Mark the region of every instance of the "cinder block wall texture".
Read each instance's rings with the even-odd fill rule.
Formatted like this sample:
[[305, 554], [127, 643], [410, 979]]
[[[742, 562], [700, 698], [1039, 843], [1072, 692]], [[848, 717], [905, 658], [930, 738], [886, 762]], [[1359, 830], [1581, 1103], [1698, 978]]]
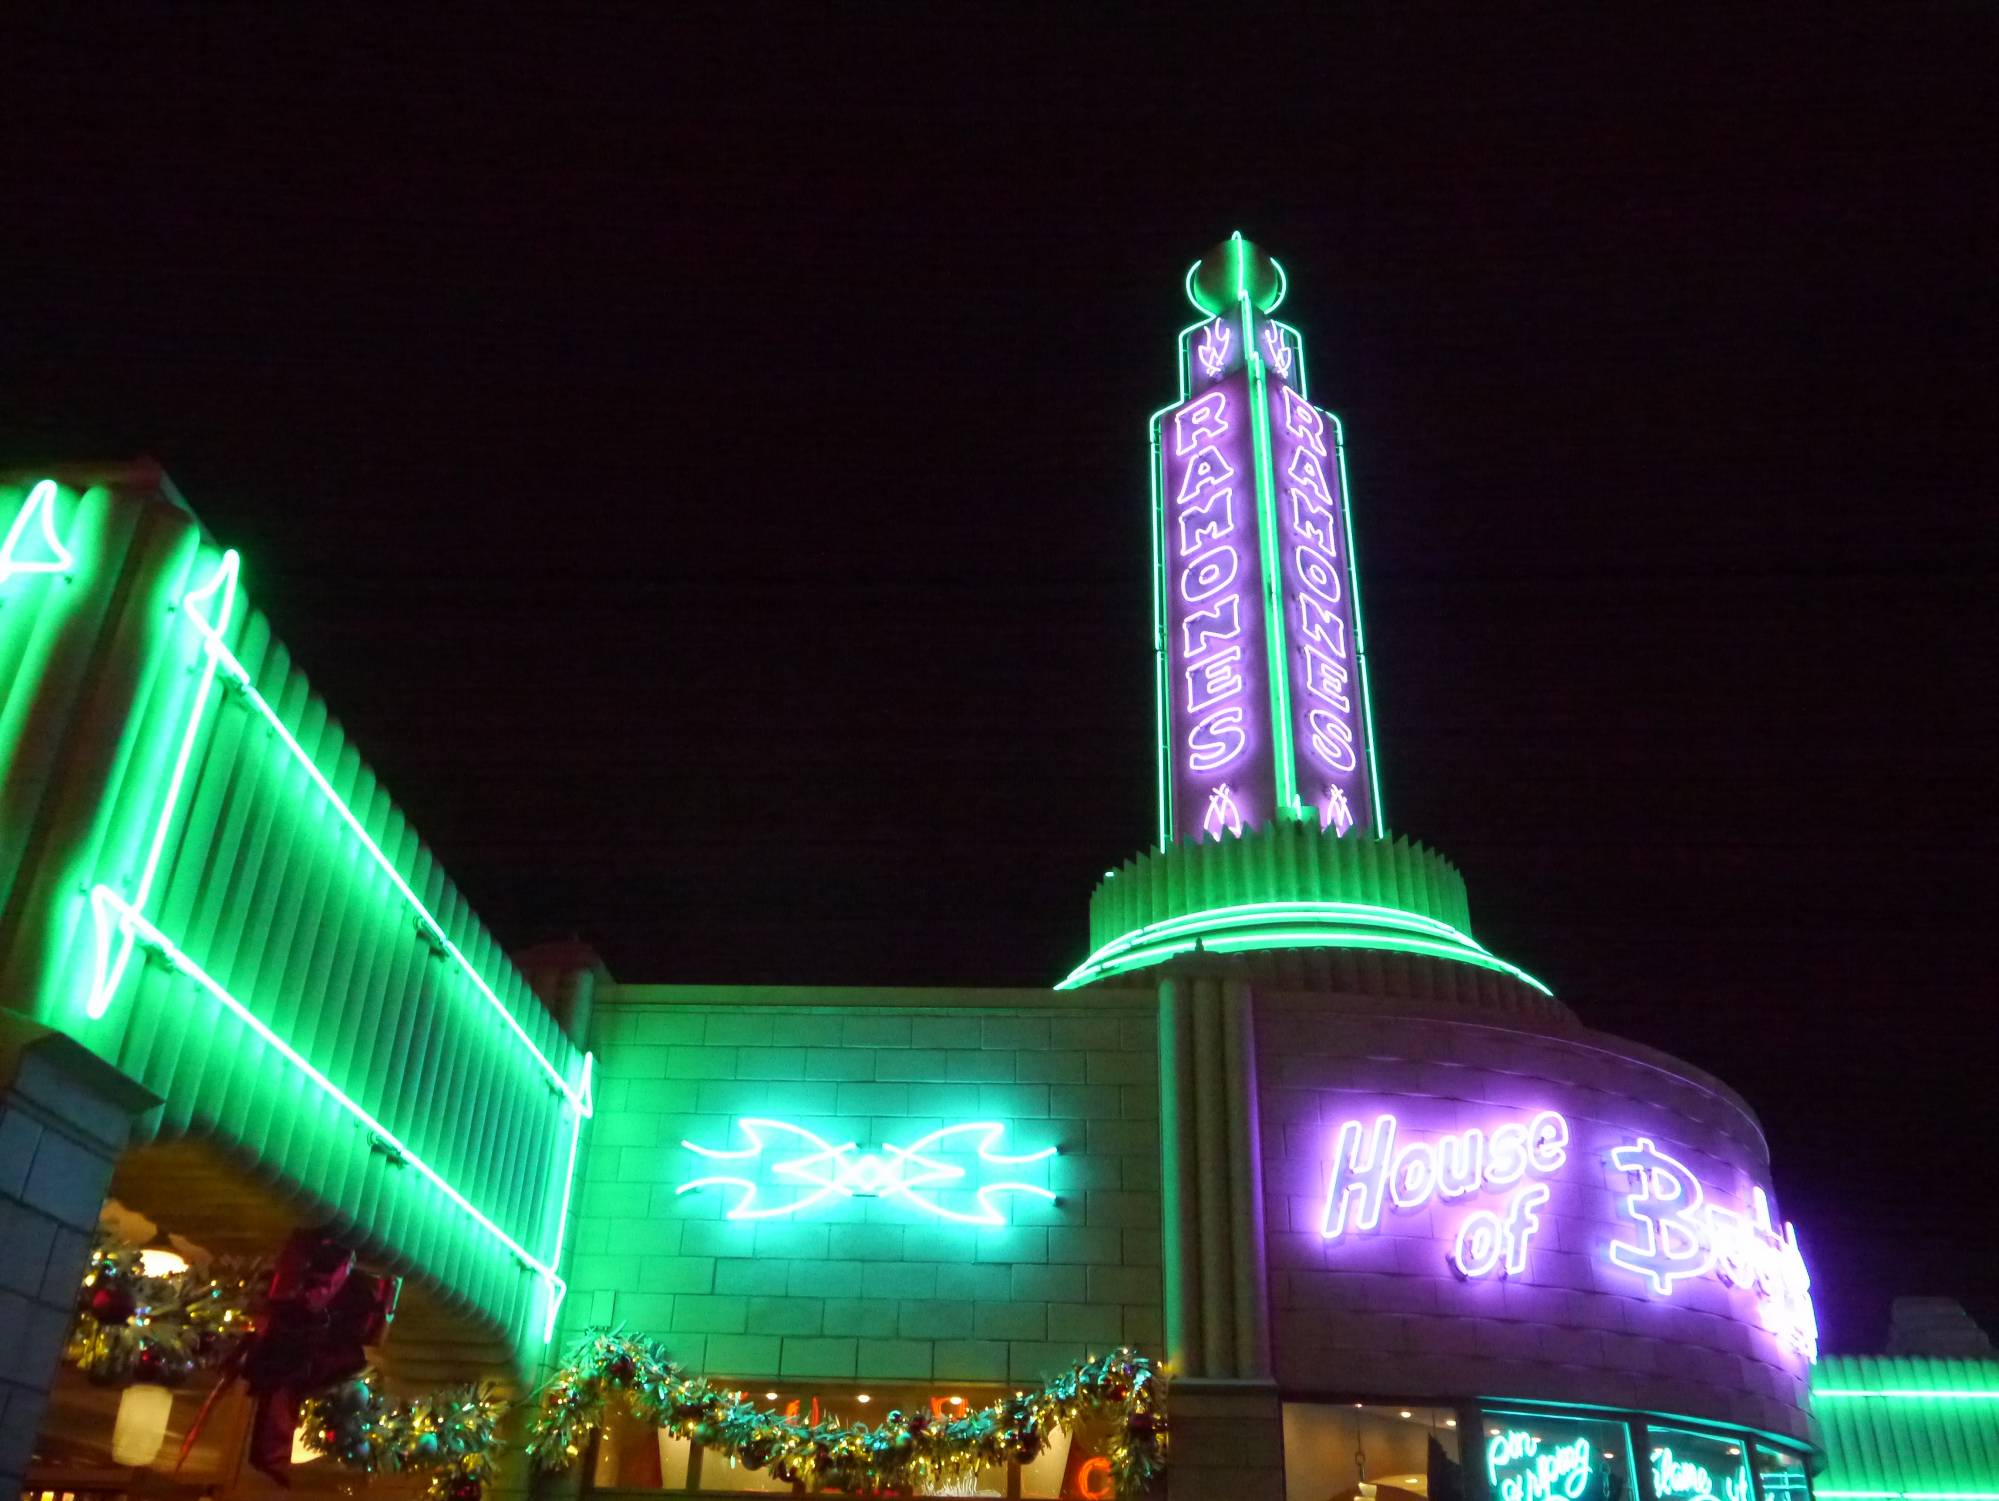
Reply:
[[[1608, 1244], [1634, 1235], [1618, 1201], [1632, 1183], [1608, 1162], [1611, 1149], [1645, 1135], [1694, 1171], [1712, 1202], [1747, 1216], [1753, 1186], [1771, 1184], [1766, 1144], [1750, 1110], [1721, 1083], [1661, 1053], [1581, 1028], [1542, 1034], [1452, 1011], [1394, 1014], [1325, 996], [1258, 996], [1260, 1099], [1275, 1367], [1286, 1392], [1440, 1398], [1498, 1394], [1690, 1414], [1806, 1438], [1806, 1365], [1765, 1326], [1754, 1293], [1706, 1274], [1677, 1283], [1667, 1298], [1607, 1259]], [[1325, 1240], [1320, 1232], [1339, 1124], [1397, 1115], [1400, 1143], [1530, 1118], [1542, 1109], [1562, 1112], [1573, 1134], [1521, 1274], [1463, 1280], [1444, 1257], [1461, 1217], [1498, 1201], [1491, 1195], [1382, 1212], [1377, 1230]]]
[[[1030, 991], [912, 992], [610, 987], [598, 994], [590, 1041], [599, 1061], [597, 1102], [575, 1205], [565, 1337], [598, 1323], [660, 1337], [685, 1366], [708, 1375], [836, 1380], [948, 1380], [1027, 1383], [1125, 1341], [1158, 1353], [1162, 1339], [1156, 1026], [1149, 1004]], [[734, 1124], [747, 1115], [789, 1119], [836, 1143], [908, 1144], [932, 1129], [968, 1120], [1005, 1122], [1009, 1152], [1057, 1145], [1059, 1156], [1036, 1169], [1059, 1202], [1008, 1195], [1003, 1226], [948, 1223], [898, 1200], [859, 1197], [819, 1204], [795, 1217], [728, 1220], [731, 1191], [675, 1192], [680, 1183], [711, 1170], [679, 1144], [742, 1145]]]

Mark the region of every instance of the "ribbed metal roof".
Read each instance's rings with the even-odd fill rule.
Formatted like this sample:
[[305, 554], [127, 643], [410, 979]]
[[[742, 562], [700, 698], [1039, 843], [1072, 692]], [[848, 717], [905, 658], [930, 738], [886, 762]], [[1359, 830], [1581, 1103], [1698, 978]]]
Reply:
[[1813, 1485], [1818, 1496], [1839, 1501], [1895, 1501], [1999, 1501], [1999, 1361], [1924, 1357], [1824, 1356], [1814, 1369], [1812, 1405], [1822, 1427], [1828, 1463]]

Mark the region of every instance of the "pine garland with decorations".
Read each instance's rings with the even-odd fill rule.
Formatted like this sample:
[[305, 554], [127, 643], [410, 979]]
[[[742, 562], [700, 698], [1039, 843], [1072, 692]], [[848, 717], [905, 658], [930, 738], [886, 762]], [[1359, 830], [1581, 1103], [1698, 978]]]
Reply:
[[364, 1473], [420, 1474], [425, 1480], [427, 1501], [478, 1501], [496, 1466], [499, 1423], [509, 1404], [482, 1384], [445, 1387], [404, 1402], [382, 1395], [377, 1374], [371, 1371], [306, 1399], [299, 1409], [301, 1442], [347, 1468]]
[[533, 1464], [545, 1473], [566, 1470], [580, 1458], [590, 1438], [602, 1428], [612, 1396], [622, 1395], [639, 1421], [675, 1431], [743, 1465], [788, 1481], [858, 1493], [929, 1493], [1010, 1460], [1032, 1462], [1055, 1431], [1099, 1423], [1117, 1497], [1140, 1496], [1165, 1472], [1167, 1437], [1164, 1377], [1148, 1359], [1128, 1346], [1084, 1362], [1032, 1392], [1019, 1392], [949, 1420], [891, 1411], [879, 1425], [804, 1422], [749, 1403], [743, 1394], [685, 1374], [654, 1339], [597, 1328], [585, 1334], [537, 1395], [525, 1447]]
[[209, 1270], [186, 1269], [158, 1276], [144, 1271], [142, 1249], [105, 1238], [95, 1246], [79, 1291], [76, 1317], [64, 1357], [94, 1383], [115, 1388], [146, 1383], [174, 1387], [211, 1375], [230, 1361], [257, 1327], [258, 1274], [254, 1268], [219, 1263]]

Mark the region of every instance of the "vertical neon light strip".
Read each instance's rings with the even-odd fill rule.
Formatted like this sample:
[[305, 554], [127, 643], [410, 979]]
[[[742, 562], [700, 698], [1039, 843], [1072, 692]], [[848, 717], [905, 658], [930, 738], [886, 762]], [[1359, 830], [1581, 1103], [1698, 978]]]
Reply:
[[[95, 963], [85, 1010], [90, 1019], [102, 1018], [127, 972], [134, 948], [142, 944], [200, 985], [448, 1197], [543, 1281], [548, 1296], [542, 1340], [550, 1340], [567, 1287], [558, 1274], [583, 1120], [593, 1114], [593, 1056], [584, 1052], [579, 1084], [572, 1085], [537, 1046], [397, 870], [249, 678], [247, 670], [222, 639], [233, 617], [240, 573], [240, 554], [226, 550], [209, 582], [183, 596], [181, 606], [203, 642], [203, 669], [134, 897], [129, 900], [104, 883], [89, 892], [96, 936]], [[362, 1106], [350, 1098], [145, 916], [218, 672], [226, 670], [230, 680], [270, 726], [416, 913], [423, 931], [464, 972], [544, 1070], [572, 1116], [572, 1133], [550, 1260], [541, 1262]]]
[[1153, 623], [1155, 698], [1155, 731], [1158, 785], [1159, 847], [1163, 850], [1171, 844], [1173, 825], [1172, 784], [1172, 730], [1170, 704], [1169, 623], [1167, 610], [1166, 523], [1160, 478], [1163, 462], [1160, 424], [1169, 407], [1154, 413], [1150, 421], [1151, 546], [1153, 562]]
[[1250, 384], [1253, 459], [1262, 545], [1263, 597], [1272, 718], [1275, 804], [1279, 813], [1302, 818], [1304, 811], [1297, 784], [1296, 747], [1290, 709], [1288, 639], [1282, 592], [1283, 577], [1278, 544], [1278, 520], [1271, 457], [1268, 384], [1262, 357], [1254, 343], [1254, 313], [1243, 285], [1241, 240], [1236, 242], [1239, 304]]
[[1347, 471], [1343, 423], [1335, 413], [1327, 412], [1333, 426], [1340, 473], [1342, 518], [1346, 535], [1349, 579], [1352, 587], [1356, 662], [1366, 731], [1366, 750], [1376, 838], [1386, 838], [1385, 803], [1378, 766], [1371, 692], [1369, 681], [1359, 566], [1352, 520], [1352, 494]]

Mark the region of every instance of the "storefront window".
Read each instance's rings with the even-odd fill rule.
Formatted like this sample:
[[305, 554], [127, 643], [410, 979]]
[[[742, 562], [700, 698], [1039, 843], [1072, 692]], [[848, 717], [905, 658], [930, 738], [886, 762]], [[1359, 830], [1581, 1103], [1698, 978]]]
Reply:
[[1351, 1404], [1285, 1403], [1283, 1413], [1287, 1501], [1464, 1501], [1457, 1410], [1451, 1407]]
[[1483, 1431], [1476, 1469], [1489, 1501], [1636, 1501], [1638, 1494], [1631, 1462], [1629, 1431], [1624, 1423], [1488, 1410], [1482, 1414]]
[[[810, 1495], [801, 1485], [731, 1463], [726, 1454], [706, 1449], [671, 1429], [654, 1430], [627, 1414], [612, 1419], [598, 1440], [591, 1474], [596, 1488], [700, 1493]], [[1023, 1501], [1098, 1501], [1113, 1495], [1108, 1465], [1090, 1434], [1056, 1432], [1033, 1461], [995, 1465], [939, 1494], [957, 1497], [1019, 1497]], [[925, 1413], [941, 1424], [1000, 1395], [999, 1391], [966, 1387], [936, 1393], [922, 1386], [871, 1386], [864, 1392], [824, 1393], [790, 1387], [755, 1392], [760, 1404], [800, 1423], [878, 1424], [891, 1412]]]
[[1743, 1443], [1675, 1429], [1648, 1427], [1648, 1460], [1655, 1501], [1753, 1501], [1753, 1485]]
[[1755, 1450], [1757, 1475], [1764, 1501], [1806, 1501], [1810, 1494], [1808, 1474], [1804, 1457], [1794, 1452], [1759, 1444]]

